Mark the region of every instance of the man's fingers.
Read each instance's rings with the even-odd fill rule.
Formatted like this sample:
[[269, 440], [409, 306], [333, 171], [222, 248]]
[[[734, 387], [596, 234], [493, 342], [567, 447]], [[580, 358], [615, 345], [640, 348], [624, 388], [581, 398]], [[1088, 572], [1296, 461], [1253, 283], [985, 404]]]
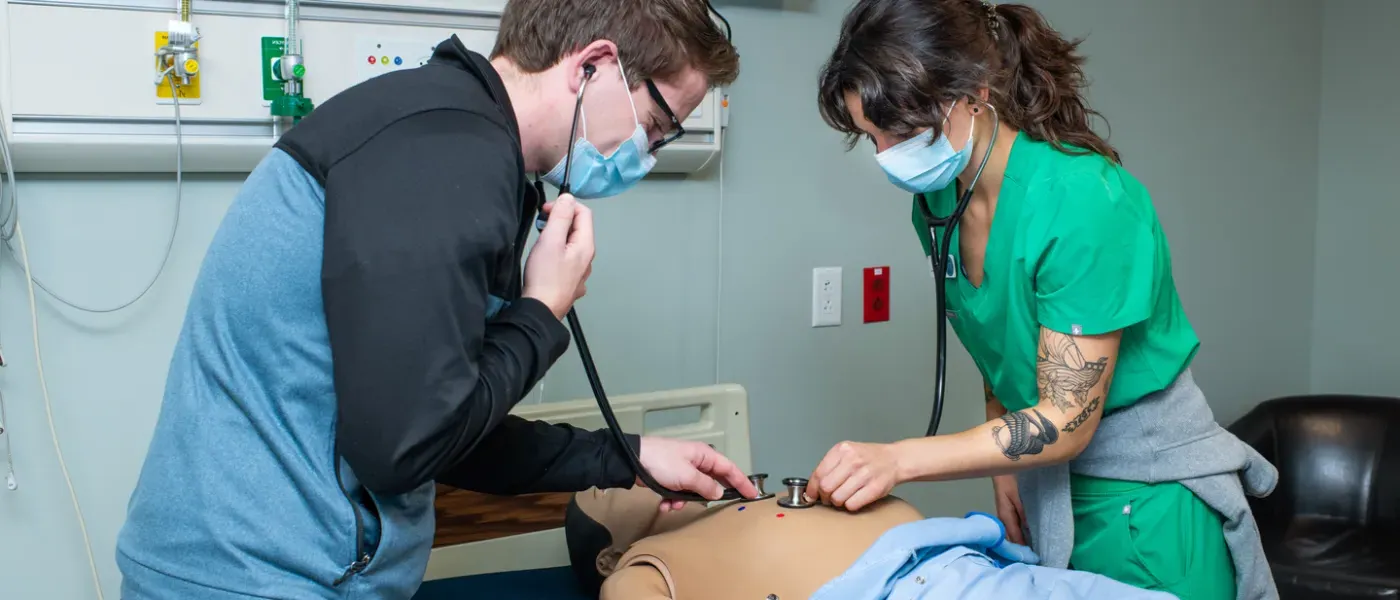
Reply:
[[712, 501], [719, 500], [723, 495], [724, 488], [719, 482], [703, 473], [699, 469], [694, 469], [686, 479], [686, 488], [699, 494], [703, 497]]
[[588, 258], [592, 258], [591, 254], [594, 242], [594, 230], [591, 209], [581, 204], [575, 202], [568, 239], [569, 245], [582, 244], [587, 244], [590, 254]]
[[757, 489], [744, 473], [731, 460], [715, 451], [711, 450], [713, 454], [707, 474], [711, 477], [738, 491], [740, 495], [746, 498], [752, 498], [757, 497], [758, 493]]
[[575, 208], [579, 205], [569, 196], [562, 196], [554, 202], [552, 207], [548, 212], [548, 218], [545, 227], [541, 233], [541, 237], [555, 237], [566, 240], [575, 215]]

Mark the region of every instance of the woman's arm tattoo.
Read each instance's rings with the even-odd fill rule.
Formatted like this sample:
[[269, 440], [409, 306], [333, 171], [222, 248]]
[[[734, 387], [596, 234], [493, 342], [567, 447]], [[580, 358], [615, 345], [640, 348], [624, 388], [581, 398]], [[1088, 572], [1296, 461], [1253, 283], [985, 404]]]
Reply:
[[1089, 393], [1103, 376], [1109, 359], [1105, 356], [1093, 362], [1087, 362], [1071, 336], [1042, 328], [1037, 359], [1037, 375], [1039, 390], [1043, 399], [1049, 399], [1055, 407], [1066, 414], [1078, 407], [1084, 407], [1089, 401]]
[[1061, 430], [1066, 433], [1072, 433], [1087, 421], [1094, 411], [1099, 407], [1100, 401], [1100, 397], [1095, 397], [1075, 418], [1067, 423]]
[[1034, 408], [1027, 411], [1009, 412], [1001, 416], [1002, 424], [992, 427], [992, 436], [1006, 457], [1013, 461], [1018, 461], [1024, 455], [1032, 455], [1041, 453], [1045, 447], [1055, 443], [1059, 438], [1059, 434], [1053, 422]]
[[992, 437], [1008, 460], [1019, 461], [1022, 456], [1039, 454], [1060, 439], [1060, 433], [1072, 433], [1085, 424], [1100, 406], [1102, 396], [1089, 396], [1104, 377], [1110, 359], [1106, 355], [1092, 362], [1086, 360], [1072, 336], [1041, 328], [1037, 360], [1037, 383], [1042, 401], [1048, 401], [1066, 416], [1078, 409], [1079, 413], [1061, 427], [1036, 409], [1007, 413], [1000, 416], [1001, 422], [992, 428]]

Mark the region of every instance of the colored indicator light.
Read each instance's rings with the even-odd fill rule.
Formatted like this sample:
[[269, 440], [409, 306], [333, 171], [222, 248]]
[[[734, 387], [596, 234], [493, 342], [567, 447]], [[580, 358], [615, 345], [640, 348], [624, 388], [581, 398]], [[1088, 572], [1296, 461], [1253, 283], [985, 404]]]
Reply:
[[402, 61], [401, 57], [396, 57], [392, 60], [396, 66], [401, 65], [403, 61]]
[[372, 65], [376, 63], [377, 59], [373, 56], [369, 56], [368, 59], [368, 63]]

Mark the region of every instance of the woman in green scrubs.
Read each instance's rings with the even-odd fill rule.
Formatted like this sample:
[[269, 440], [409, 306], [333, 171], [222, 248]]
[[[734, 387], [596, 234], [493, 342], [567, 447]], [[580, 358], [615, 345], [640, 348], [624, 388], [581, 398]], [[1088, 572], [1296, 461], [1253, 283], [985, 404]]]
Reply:
[[[949, 268], [931, 275], [947, 279], [947, 319], [985, 378], [987, 423], [967, 431], [887, 444], [841, 443], [832, 449], [809, 478], [808, 493], [821, 501], [855, 511], [886, 495], [899, 483], [992, 476], [998, 513], [1012, 542], [1030, 543], [1044, 556], [1052, 540], [1026, 539], [1027, 513], [1051, 510], [1019, 494], [1017, 474], [1064, 465], [1069, 506], [1062, 521], [1073, 520], [1067, 565], [1194, 600], [1276, 596], [1243, 492], [1267, 493], [1277, 472], [1217, 426], [1188, 370], [1199, 344], [1174, 288], [1169, 248], [1146, 188], [1120, 165], [1119, 153], [1089, 126], [1094, 113], [1079, 92], [1085, 85], [1076, 43], [1064, 39], [1031, 7], [969, 0], [860, 0], [846, 18], [837, 47], [821, 75], [819, 102], [824, 119], [854, 145], [868, 139], [892, 184], [914, 193], [914, 227], [926, 256], [940, 252], [923, 214], [951, 215], [971, 184], [971, 195], [951, 241]], [[1099, 467], [1078, 464], [1096, 436], [1114, 436], [1112, 448], [1095, 448]], [[1240, 464], [1215, 469], [1201, 466], [1220, 455], [1245, 456]], [[1178, 481], [1208, 480], [1211, 503]], [[1241, 472], [1254, 466], [1262, 484], [1240, 486]], [[1143, 427], [1143, 416], [1155, 423], [1171, 424], [1168, 432]], [[1197, 439], [1173, 440], [1173, 431], [1198, 431]], [[1141, 404], [1134, 416], [1115, 419], [1116, 415]], [[1158, 452], [1179, 445], [1189, 454]], [[1237, 566], [1249, 571], [1237, 583]]]

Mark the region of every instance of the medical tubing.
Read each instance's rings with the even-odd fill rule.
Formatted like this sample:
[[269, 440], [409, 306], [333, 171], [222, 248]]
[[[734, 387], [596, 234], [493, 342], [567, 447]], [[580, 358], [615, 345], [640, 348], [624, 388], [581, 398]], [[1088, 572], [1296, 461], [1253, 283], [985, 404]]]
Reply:
[[709, 0], [706, 0], [707, 7], [711, 13], [723, 23], [725, 36], [727, 40], [732, 41], [732, 29], [728, 21], [713, 5]]
[[937, 333], [936, 377], [933, 410], [926, 436], [936, 435], [940, 425], [944, 401], [944, 387], [946, 376], [947, 338], [946, 291], [946, 270], [948, 266], [951, 238], [962, 212], [971, 196], [971, 188], [969, 188], [955, 213], [945, 231], [940, 253], [941, 259], [935, 270]]
[[569, 140], [569, 149], [567, 153], [564, 172], [561, 183], [561, 193], [569, 193], [569, 184], [571, 180], [571, 170], [574, 145], [577, 141], [577, 133], [579, 124], [583, 117], [582, 104], [584, 93], [588, 82], [597, 70], [593, 64], [584, 64], [584, 74], [576, 100], [576, 104]]
[[931, 229], [939, 220], [945, 224], [943, 239], [938, 250], [939, 259], [934, 269], [936, 296], [937, 344], [934, 399], [933, 409], [926, 435], [930, 437], [937, 435], [943, 410], [946, 373], [947, 343], [946, 284], [953, 235], [961, 217], [970, 203], [975, 187], [979, 182], [997, 140], [999, 132], [999, 115], [991, 105], [987, 105], [993, 114], [994, 120], [993, 132], [987, 148], [971, 183], [964, 192], [952, 214], [944, 219], [933, 218], [924, 199], [916, 198]]
[[[617, 420], [603, 387], [575, 308], [570, 308], [566, 318], [586, 375], [596, 401], [615, 443], [621, 448], [632, 469], [645, 486], [667, 500], [706, 502], [711, 500], [695, 493], [674, 491], [658, 483], [642, 465], [638, 451], [629, 444], [621, 427]], [[742, 498], [735, 488], [726, 488], [720, 500], [732, 500]]]
[[[0, 195], [0, 208], [4, 208], [4, 216], [0, 220], [0, 239], [7, 244], [14, 234], [14, 226], [17, 222], [17, 201], [18, 195], [15, 171], [7, 137], [2, 125], [0, 125], [0, 161], [4, 164], [8, 185], [0, 185], [0, 192], [8, 192], [8, 205], [6, 209], [5, 195]], [[0, 103], [0, 121], [5, 118], [5, 107]]]
[[[163, 80], [170, 86], [174, 115], [176, 150], [175, 197], [173, 226], [157, 269], [138, 294], [125, 301], [110, 307], [94, 307], [71, 301], [46, 285], [44, 281], [36, 277], [32, 280], [34, 285], [62, 304], [79, 311], [91, 314], [106, 314], [118, 312], [135, 304], [146, 296], [159, 281], [173, 254], [173, 247], [177, 238], [183, 200], [183, 126], [178, 92], [173, 72], [167, 71]], [[18, 191], [10, 158], [8, 144], [0, 144], [0, 149], [3, 153], [10, 182], [10, 208], [6, 217], [0, 221], [0, 242], [18, 257], [20, 251], [12, 243], [18, 223]]]
[[[619, 446], [634, 472], [646, 487], [667, 500], [707, 502], [707, 498], [692, 492], [677, 492], [662, 485], [643, 467], [637, 450], [628, 444], [624, 433], [614, 414], [598, 373], [575, 308], [570, 306], [566, 319], [588, 381], [597, 404], [615, 443]], [[577, 97], [574, 122], [571, 128], [569, 147], [565, 159], [565, 172], [559, 187], [560, 194], [570, 194], [570, 181], [573, 150], [580, 118], [583, 93], [587, 82], [595, 72], [593, 65], [584, 65], [584, 77]], [[541, 194], [536, 226], [541, 232], [547, 222], [543, 209], [543, 197]], [[735, 488], [726, 488], [720, 500], [731, 500], [742, 497]]]
[[[705, 502], [711, 500], [693, 492], [678, 492], [661, 485], [642, 465], [638, 451], [628, 444], [624, 432], [617, 420], [602, 384], [589, 348], [575, 308], [571, 307], [566, 316], [567, 322], [593, 395], [614, 442], [619, 446], [633, 471], [646, 487], [667, 500]], [[742, 498], [741, 494], [735, 488], [726, 488], [719, 500], [732, 500]], [[561, 193], [568, 193], [568, 183], [563, 183], [560, 188]], [[536, 223], [543, 223], [544, 216], [542, 209]]]

